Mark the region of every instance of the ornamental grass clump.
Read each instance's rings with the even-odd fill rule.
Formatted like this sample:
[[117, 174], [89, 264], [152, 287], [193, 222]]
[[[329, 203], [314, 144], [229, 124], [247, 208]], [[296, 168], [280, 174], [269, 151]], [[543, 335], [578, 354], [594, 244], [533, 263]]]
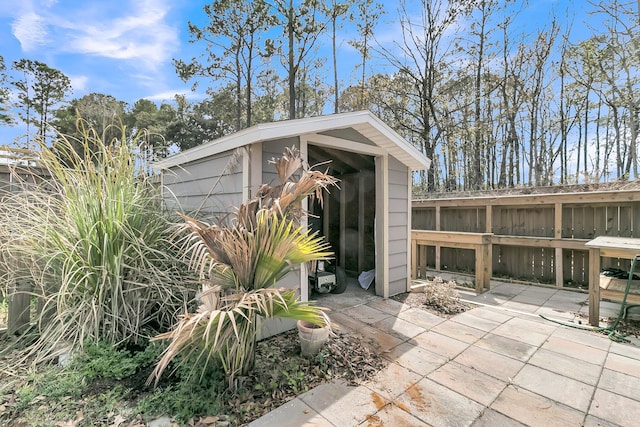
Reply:
[[246, 376], [254, 366], [256, 337], [260, 328], [260, 320], [277, 317], [308, 321], [316, 325], [329, 327], [329, 320], [323, 308], [299, 300], [296, 289], [274, 288], [276, 283], [299, 265], [314, 260], [327, 260], [332, 256], [327, 243], [300, 224], [303, 200], [310, 195], [322, 201], [322, 192], [338, 182], [332, 176], [306, 167], [297, 149], [288, 149], [280, 159], [273, 160], [281, 183], [274, 187], [263, 184], [256, 197], [240, 205], [231, 219], [219, 224], [208, 224], [183, 215], [184, 246], [192, 267], [199, 272], [203, 285], [201, 303], [195, 312], [183, 314], [173, 329], [153, 339], [170, 341], [148, 382], [157, 381], [172, 361], [189, 365], [202, 379], [210, 366], [221, 367], [225, 374], [230, 389], [236, 389], [238, 377]]
[[0, 246], [3, 278], [8, 293], [20, 292], [26, 282], [32, 295], [39, 299], [40, 312], [35, 330], [35, 342], [28, 347], [37, 360], [55, 356], [58, 350], [82, 347], [85, 342], [105, 342], [117, 345], [142, 343], [175, 322], [186, 300], [195, 294], [195, 278], [177, 253], [170, 239], [172, 232], [168, 216], [162, 211], [158, 193], [150, 176], [145, 173], [140, 153], [145, 145], [142, 136], [128, 141], [123, 127], [120, 139], [105, 141], [90, 126], [79, 120], [80, 139], [60, 136], [52, 148], [41, 145], [37, 154], [38, 173], [31, 167], [14, 172], [14, 176], [23, 176], [19, 191], [9, 194], [0, 206], [0, 220], [3, 236]]

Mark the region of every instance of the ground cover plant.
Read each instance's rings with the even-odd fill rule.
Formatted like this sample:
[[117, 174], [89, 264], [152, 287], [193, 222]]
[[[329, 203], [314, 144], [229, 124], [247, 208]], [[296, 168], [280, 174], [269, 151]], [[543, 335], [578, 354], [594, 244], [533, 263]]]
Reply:
[[157, 387], [144, 385], [163, 347], [155, 344], [144, 348], [118, 349], [105, 343], [87, 344], [83, 353], [68, 366], [44, 365], [13, 378], [8, 371], [0, 371], [0, 425], [47, 426], [143, 426], [151, 420], [166, 414], [177, 425], [193, 426], [222, 425], [241, 425], [259, 417], [323, 382], [341, 378], [352, 384], [357, 384], [370, 378], [384, 366], [385, 362], [368, 343], [353, 335], [335, 334], [316, 357], [311, 359], [301, 355], [297, 332], [290, 331], [256, 343], [256, 362], [252, 371], [234, 393], [229, 390], [223, 371], [212, 372], [201, 380], [191, 375], [185, 367], [178, 369], [174, 375], [163, 377]]

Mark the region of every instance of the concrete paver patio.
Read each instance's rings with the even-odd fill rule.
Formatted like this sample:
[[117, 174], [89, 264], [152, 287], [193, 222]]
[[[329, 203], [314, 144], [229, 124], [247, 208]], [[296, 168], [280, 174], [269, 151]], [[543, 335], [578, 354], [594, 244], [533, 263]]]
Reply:
[[[493, 426], [636, 426], [640, 417], [640, 347], [637, 339], [630, 343], [615, 343], [605, 335], [581, 329], [577, 322], [583, 319], [573, 313], [587, 313], [587, 294], [492, 281], [492, 290], [482, 295], [460, 292], [464, 300], [482, 305], [459, 315], [446, 319], [389, 299], [385, 300], [351, 286], [344, 295], [321, 295], [319, 304], [331, 308], [331, 318], [340, 328], [374, 340], [389, 363], [374, 379], [355, 387], [339, 382], [326, 383], [309, 391], [250, 424], [254, 427], [271, 426]], [[602, 302], [601, 316], [617, 316], [617, 305]], [[576, 327], [569, 327], [559, 322], [575, 322]]]

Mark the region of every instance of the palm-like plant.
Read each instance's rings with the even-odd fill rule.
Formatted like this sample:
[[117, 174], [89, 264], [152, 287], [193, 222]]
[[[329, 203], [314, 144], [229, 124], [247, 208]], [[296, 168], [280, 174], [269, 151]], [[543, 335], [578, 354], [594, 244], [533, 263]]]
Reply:
[[171, 340], [148, 381], [157, 381], [170, 362], [180, 355], [180, 361], [192, 363], [199, 368], [202, 376], [212, 362], [220, 363], [232, 390], [238, 376], [246, 375], [253, 368], [255, 343], [260, 319], [277, 317], [304, 320], [320, 326], [329, 326], [329, 320], [323, 308], [299, 300], [296, 289], [274, 288], [275, 284], [298, 265], [309, 261], [329, 259], [332, 255], [326, 242], [300, 225], [301, 203], [308, 195], [322, 200], [322, 191], [337, 183], [335, 177], [306, 167], [298, 151], [292, 147], [286, 151], [280, 159], [274, 161], [281, 183], [274, 187], [263, 185], [256, 196], [239, 206], [233, 219], [224, 225], [210, 225], [183, 215], [183, 230], [187, 232], [184, 242], [192, 266], [199, 271], [203, 282], [201, 303], [196, 312], [183, 314], [174, 329], [155, 338]]

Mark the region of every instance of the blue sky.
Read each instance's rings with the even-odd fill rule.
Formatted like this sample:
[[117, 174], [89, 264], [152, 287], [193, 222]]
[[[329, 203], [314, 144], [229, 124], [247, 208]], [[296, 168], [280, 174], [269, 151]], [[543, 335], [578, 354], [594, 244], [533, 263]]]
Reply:
[[[190, 85], [179, 80], [170, 61], [177, 57], [187, 59], [197, 54], [198, 45], [188, 43], [187, 20], [201, 21], [204, 14], [202, 10], [206, 0], [3, 0], [0, 3], [0, 51], [8, 67], [13, 61], [23, 58], [35, 59], [60, 70], [71, 79], [74, 90], [72, 97], [79, 97], [89, 92], [98, 92], [113, 95], [117, 98], [130, 102], [143, 98], [159, 101], [171, 99], [175, 93], [189, 92]], [[541, 0], [531, 0], [527, 18], [544, 19], [550, 7], [569, 2]], [[393, 25], [382, 25], [377, 38], [385, 39], [383, 32], [393, 33]], [[393, 3], [386, 3], [388, 9]], [[349, 48], [343, 43], [343, 49]]]
[[[158, 102], [172, 100], [176, 93], [183, 93], [194, 99], [202, 97], [190, 92], [191, 83], [184, 83], [176, 75], [171, 58], [187, 59], [197, 55], [201, 45], [188, 43], [187, 21], [202, 23], [205, 18], [203, 7], [207, 0], [0, 0], [0, 54], [9, 68], [13, 61], [25, 58], [41, 61], [61, 71], [70, 78], [73, 89], [70, 99], [78, 98], [88, 93], [95, 92], [111, 95], [132, 105], [138, 99], [145, 98]], [[530, 0], [529, 6], [520, 18], [525, 26], [531, 26], [548, 21], [549, 9], [570, 7], [579, 30], [585, 28], [582, 7], [587, 0]], [[399, 23], [390, 21], [395, 15], [396, 2], [385, 2], [388, 13], [376, 32], [376, 39], [390, 43], [398, 39]], [[343, 81], [356, 81], [353, 63], [358, 56], [344, 40], [340, 44]], [[11, 141], [10, 133], [20, 133], [21, 124], [10, 129], [0, 127], [0, 145]], [[343, 39], [355, 31], [353, 27], [342, 29]]]
[[187, 43], [187, 21], [200, 14], [205, 0], [21, 0], [13, 1], [1, 0], [0, 5], [0, 51], [8, 68], [13, 61], [23, 58], [38, 60], [61, 71], [70, 78], [74, 91], [71, 97], [76, 98], [90, 92], [110, 94], [119, 99], [130, 102], [143, 98], [159, 101], [172, 98], [174, 93], [189, 92], [189, 85], [180, 81], [171, 63], [171, 59], [189, 52], [196, 47]]

